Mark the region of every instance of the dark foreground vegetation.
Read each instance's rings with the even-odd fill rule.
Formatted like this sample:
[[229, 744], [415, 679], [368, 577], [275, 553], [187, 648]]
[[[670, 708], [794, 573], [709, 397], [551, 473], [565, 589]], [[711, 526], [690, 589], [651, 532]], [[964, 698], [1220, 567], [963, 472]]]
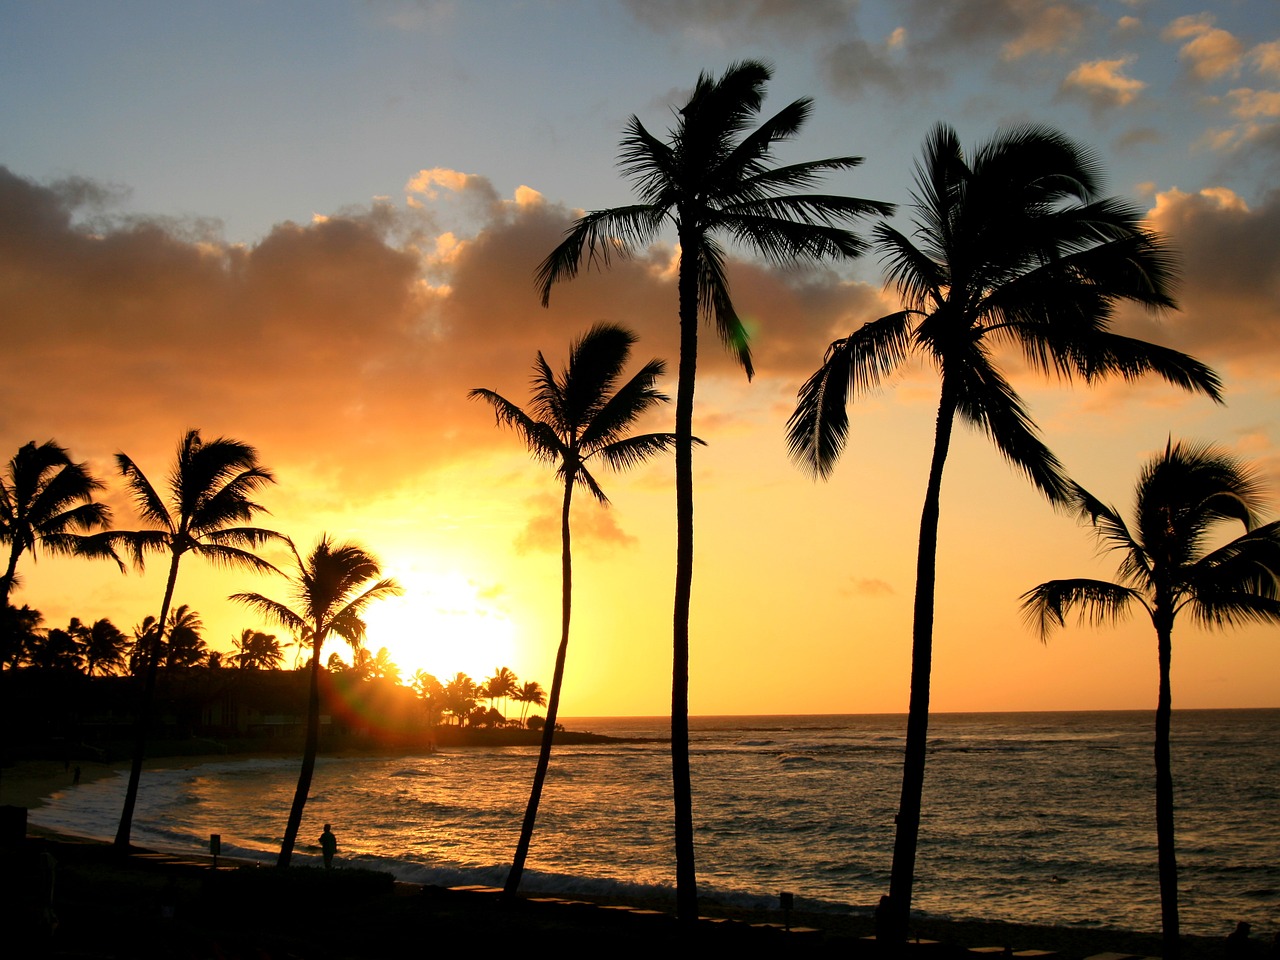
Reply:
[[[625, 944], [627, 954], [672, 947], [807, 956], [878, 957], [870, 916], [792, 913], [789, 934], [780, 910], [735, 911], [704, 899], [703, 914], [718, 919], [678, 924], [667, 904], [640, 904], [636, 910], [617, 903], [524, 899], [503, 907], [496, 891], [463, 891], [396, 883], [390, 875], [351, 869], [277, 868], [221, 864], [215, 872], [208, 859], [185, 859], [143, 854], [121, 857], [105, 844], [30, 837], [22, 846], [5, 846], [0, 863], [4, 883], [0, 917], [12, 943], [31, 944], [29, 955], [92, 957], [284, 958], [375, 958], [422, 955], [427, 944], [436, 957], [458, 948], [471, 953], [479, 942], [537, 944], [550, 952], [615, 950]], [[1151, 956], [1160, 950], [1157, 935], [969, 922], [914, 921], [912, 935], [935, 943], [908, 944], [905, 956], [958, 957], [973, 947], [1053, 950], [1067, 960], [1113, 951], [1123, 955]], [[1184, 955], [1195, 960], [1223, 957], [1221, 939], [1184, 937]]]

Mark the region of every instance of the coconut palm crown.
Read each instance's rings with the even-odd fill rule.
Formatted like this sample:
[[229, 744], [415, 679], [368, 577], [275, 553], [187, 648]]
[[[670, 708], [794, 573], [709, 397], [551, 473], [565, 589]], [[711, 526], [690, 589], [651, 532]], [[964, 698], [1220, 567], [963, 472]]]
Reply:
[[698, 325], [700, 317], [712, 321], [720, 338], [751, 376], [753, 369], [747, 334], [733, 304], [726, 264], [726, 242], [742, 244], [770, 263], [784, 265], [857, 257], [865, 248], [865, 240], [844, 226], [869, 215], [890, 213], [890, 203], [805, 192], [828, 173], [856, 167], [862, 158], [849, 156], [775, 166], [774, 148], [796, 136], [812, 111], [810, 99], [798, 99], [752, 129], [763, 105], [771, 67], [755, 60], [732, 64], [720, 78], [703, 72], [665, 140], [651, 134], [635, 116], [630, 119], [620, 146], [619, 165], [633, 183], [639, 204], [590, 212], [576, 221], [535, 274], [545, 307], [554, 282], [575, 278], [582, 263], [606, 268], [614, 257], [628, 257], [673, 228], [679, 245], [678, 296], [680, 350], [675, 420], [677, 547], [673, 621], [672, 752], [678, 917], [691, 921], [698, 918], [688, 741], [689, 616], [694, 548], [692, 456]]
[[320, 710], [319, 683], [322, 645], [330, 635], [336, 635], [358, 650], [367, 629], [361, 613], [373, 602], [402, 592], [396, 580], [382, 577], [378, 560], [357, 543], [336, 544], [324, 533], [304, 562], [291, 541], [286, 541], [297, 567], [291, 579], [294, 607], [256, 593], [237, 593], [230, 598], [243, 603], [297, 635], [309, 637], [312, 647], [309, 675], [308, 711], [302, 765], [277, 863], [282, 868], [290, 864], [313, 775], [318, 747]]
[[[499, 423], [517, 429], [536, 458], [555, 464], [563, 489], [561, 519], [562, 571], [562, 625], [539, 756], [518, 844], [504, 889], [504, 898], [516, 897], [532, 837], [552, 749], [570, 632], [572, 600], [572, 559], [570, 513], [573, 490], [581, 484], [604, 506], [610, 501], [589, 469], [596, 458], [614, 469], [627, 469], [674, 445], [675, 437], [670, 433], [628, 434], [641, 415], [668, 399], [655, 386], [665, 367], [661, 360], [652, 359], [628, 380], [621, 382], [636, 336], [628, 330], [615, 324], [600, 323], [571, 345], [568, 365], [557, 375], [539, 351], [534, 364], [532, 414], [489, 389], [472, 389], [470, 396], [490, 403]], [[495, 696], [491, 680], [488, 696]]]
[[32, 441], [22, 446], [8, 464], [6, 474], [0, 477], [0, 543], [9, 546], [7, 564], [0, 578], [0, 606], [6, 605], [17, 578], [16, 571], [19, 559], [24, 552], [35, 554], [37, 545], [50, 554], [108, 557], [121, 564], [107, 541], [90, 535], [95, 529], [105, 529], [111, 518], [109, 507], [92, 499], [93, 495], [103, 489], [103, 484], [90, 474], [86, 464], [73, 462], [66, 449], [50, 440], [38, 446]]
[[[1119, 555], [1118, 582], [1083, 579], [1055, 580], [1043, 583], [1022, 595], [1024, 613], [1043, 641], [1064, 623], [1069, 610], [1078, 610], [1081, 621], [1096, 625], [1114, 623], [1140, 607], [1150, 617], [1157, 636], [1159, 679], [1155, 740], [1157, 838], [1164, 956], [1171, 960], [1180, 953], [1173, 789], [1170, 755], [1172, 629], [1177, 615], [1185, 610], [1203, 627], [1280, 622], [1280, 520], [1261, 524], [1262, 489], [1258, 476], [1226, 453], [1211, 446], [1168, 442], [1163, 453], [1153, 458], [1141, 472], [1136, 491], [1135, 525], [1129, 528], [1118, 510], [1100, 501], [1078, 485], [1073, 485], [1070, 502], [1080, 519], [1092, 525], [1103, 547]], [[1240, 524], [1245, 532], [1224, 544], [1218, 532], [1223, 524]]]
[[1090, 383], [1110, 374], [1132, 379], [1151, 372], [1180, 387], [1219, 399], [1219, 380], [1208, 367], [1177, 351], [1111, 332], [1112, 309], [1122, 301], [1157, 310], [1174, 306], [1175, 259], [1162, 239], [1144, 227], [1138, 210], [1118, 199], [1102, 196], [1099, 163], [1091, 153], [1054, 130], [1033, 125], [1004, 130], [968, 155], [951, 128], [940, 124], [926, 137], [923, 158], [916, 166], [915, 221], [911, 238], [885, 223], [876, 228], [874, 240], [905, 309], [868, 323], [828, 347], [822, 365], [802, 387], [787, 431], [792, 458], [817, 477], [828, 477], [844, 447], [848, 429], [847, 403], [874, 388], [913, 355], [937, 369], [941, 382], [933, 451], [920, 523], [913, 616], [912, 661], [906, 753], [884, 934], [893, 941], [907, 937], [926, 755], [941, 482], [956, 417], [976, 427], [1054, 503], [1068, 502], [1072, 487], [1058, 460], [1040, 439], [1023, 401], [998, 367], [997, 350], [1012, 347], [1033, 370]]

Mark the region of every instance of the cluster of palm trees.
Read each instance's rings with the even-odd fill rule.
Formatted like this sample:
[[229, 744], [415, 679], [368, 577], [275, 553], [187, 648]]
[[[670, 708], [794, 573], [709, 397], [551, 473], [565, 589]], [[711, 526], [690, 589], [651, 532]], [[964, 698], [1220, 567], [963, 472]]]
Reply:
[[[493, 675], [479, 684], [464, 672], [459, 672], [446, 683], [441, 683], [435, 676], [420, 670], [413, 675], [411, 686], [416, 690], [426, 706], [429, 722], [434, 723], [447, 715], [450, 722], [460, 726], [535, 726], [543, 722], [543, 718], [527, 716], [532, 706], [546, 706], [547, 694], [538, 681], [521, 682], [509, 667], [496, 668]], [[501, 705], [508, 700], [521, 704], [520, 718], [516, 721], [507, 717]], [[480, 704], [486, 700], [490, 703], [487, 708]]]
[[[1057, 131], [1032, 125], [1002, 131], [970, 154], [950, 127], [940, 124], [928, 136], [916, 168], [911, 235], [879, 222], [869, 244], [844, 226], [855, 219], [892, 213], [889, 203], [790, 191], [814, 185], [822, 173], [856, 166], [854, 156], [774, 166], [773, 146], [796, 135], [811, 107], [801, 99], [754, 127], [771, 69], [759, 62], [733, 64], [719, 78], [703, 73], [666, 139], [655, 137], [633, 116], [622, 139], [619, 165], [634, 184], [639, 203], [584, 214], [540, 266], [536, 279], [545, 306], [554, 283], [574, 278], [583, 265], [607, 267], [671, 229], [679, 242], [678, 305], [680, 352], [674, 437], [677, 529], [671, 728], [678, 916], [687, 920], [698, 915], [687, 726], [689, 628], [693, 548], [692, 423], [699, 319], [708, 319], [751, 377], [750, 347], [730, 295], [723, 241], [738, 241], [777, 265], [856, 257], [871, 245], [884, 261], [902, 308], [829, 345], [819, 370], [802, 386], [788, 429], [789, 452], [815, 477], [828, 477], [846, 444], [849, 404], [914, 354], [933, 366], [941, 378], [934, 446], [920, 524], [906, 749], [889, 892], [882, 903], [882, 935], [896, 943], [907, 937], [925, 770], [942, 475], [956, 418], [974, 425], [1054, 504], [1074, 506], [1123, 554], [1120, 585], [1068, 580], [1043, 585], [1023, 598], [1046, 631], [1074, 604], [1099, 621], [1139, 602], [1150, 612], [1160, 640], [1161, 691], [1157, 713], [1157, 795], [1165, 956], [1177, 956], [1178, 938], [1171, 781], [1168, 770], [1168, 643], [1174, 614], [1186, 604], [1207, 624], [1280, 619], [1280, 534], [1275, 523], [1258, 526], [1255, 479], [1220, 451], [1171, 443], [1139, 481], [1139, 532], [1130, 535], [1117, 514], [1084, 492], [1043, 442], [1023, 402], [999, 368], [997, 350], [1012, 347], [1034, 370], [1091, 383], [1111, 375], [1130, 380], [1150, 373], [1219, 402], [1221, 381], [1208, 367], [1177, 351], [1112, 332], [1114, 307], [1126, 302], [1154, 310], [1174, 308], [1175, 257], [1133, 206], [1103, 194], [1098, 160]], [[553, 442], [565, 420], [551, 401], [569, 380], [554, 381], [539, 354], [533, 418], [488, 391], [478, 391], [542, 458], [557, 462], [565, 482], [563, 647], [567, 641], [570, 588], [568, 502], [578, 464], [572, 448]], [[1205, 533], [1224, 518], [1243, 521], [1247, 533], [1224, 547], [1205, 552]], [[512, 874], [517, 884], [524, 852], [518, 850]], [[526, 832], [536, 809], [536, 782]]]

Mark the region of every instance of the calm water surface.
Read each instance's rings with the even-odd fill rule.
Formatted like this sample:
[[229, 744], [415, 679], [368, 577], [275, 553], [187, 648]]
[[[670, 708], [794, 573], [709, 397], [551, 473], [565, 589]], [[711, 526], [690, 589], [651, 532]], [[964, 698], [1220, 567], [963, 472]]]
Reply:
[[[1150, 712], [937, 715], [933, 718], [915, 896], [918, 910], [941, 916], [1153, 930], [1159, 926]], [[773, 901], [779, 890], [794, 891], [799, 906], [842, 911], [868, 911], [887, 888], [905, 720], [902, 716], [694, 717], [692, 741], [700, 893], [733, 902]], [[455, 749], [403, 758], [320, 759], [304, 819], [300, 852], [316, 859], [322, 823], [333, 822], [342, 861], [390, 869], [405, 880], [501, 884], [517, 836], [537, 752], [532, 748]], [[1270, 937], [1280, 925], [1280, 710], [1175, 712], [1174, 757], [1183, 932], [1225, 935], [1239, 918], [1252, 921], [1255, 935]], [[672, 883], [669, 753], [661, 742], [560, 747], [555, 753], [526, 874], [526, 890], [667, 895]], [[239, 760], [144, 774], [134, 832], [135, 843], [170, 849], [203, 849], [210, 833], [221, 833], [224, 854], [267, 859], [280, 839], [297, 776], [297, 760]], [[123, 777], [66, 790], [31, 816], [33, 823], [90, 836], [112, 837], [123, 797]], [[662, 718], [567, 720], [568, 727], [623, 737], [663, 737]]]

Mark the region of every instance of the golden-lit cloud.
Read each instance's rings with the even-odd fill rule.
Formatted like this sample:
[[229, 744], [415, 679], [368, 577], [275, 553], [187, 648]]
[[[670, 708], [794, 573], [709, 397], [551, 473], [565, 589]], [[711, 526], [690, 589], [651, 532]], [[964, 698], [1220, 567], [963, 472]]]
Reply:
[[1080, 35], [1085, 17], [1080, 5], [1072, 3], [1046, 3], [1029, 0], [1022, 2], [1010, 2], [1010, 8], [1015, 11], [1021, 23], [1020, 33], [1004, 45], [1002, 55], [1009, 60], [1017, 60], [1036, 54], [1048, 53], [1061, 49]]
[[1214, 17], [1208, 13], [1181, 16], [1168, 25], [1162, 33], [1162, 38], [1171, 42], [1181, 42], [1179, 57], [1187, 64], [1192, 76], [1201, 81], [1211, 80], [1226, 75], [1234, 75], [1239, 72], [1244, 51], [1244, 45], [1230, 32], [1214, 26]]
[[1095, 110], [1127, 106], [1135, 100], [1146, 86], [1144, 82], [1125, 75], [1124, 70], [1133, 60], [1132, 56], [1108, 60], [1096, 60], [1080, 64], [1063, 81], [1061, 89], [1063, 93], [1081, 95]]

